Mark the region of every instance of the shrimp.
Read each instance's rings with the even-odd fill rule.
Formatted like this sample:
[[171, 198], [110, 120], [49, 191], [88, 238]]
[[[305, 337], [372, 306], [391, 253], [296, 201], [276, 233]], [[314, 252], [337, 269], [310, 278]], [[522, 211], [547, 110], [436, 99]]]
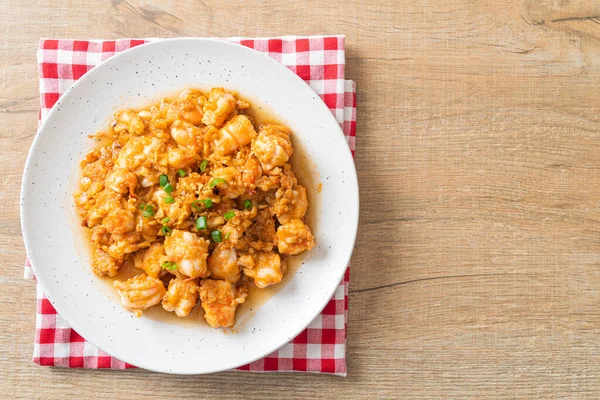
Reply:
[[186, 89], [169, 106], [166, 113], [166, 118], [169, 123], [174, 121], [183, 120], [197, 126], [202, 122], [203, 112], [203, 108], [199, 103], [200, 98], [203, 104], [205, 99], [198, 90], [190, 89]]
[[144, 217], [144, 210], [137, 209], [135, 217], [136, 225], [135, 231], [140, 234], [142, 238], [146, 241], [151, 242], [155, 241], [158, 235], [159, 231], [161, 227], [155, 220]]
[[80, 182], [80, 189], [74, 193], [74, 197], [76, 204], [78, 207], [78, 212], [82, 217], [86, 217], [90, 208], [94, 205], [94, 200], [99, 193], [104, 189], [104, 182], [99, 182], [91, 181], [91, 179], [87, 177], [83, 177]]
[[135, 229], [136, 225], [133, 213], [127, 210], [123, 209], [114, 209], [103, 219], [102, 224], [107, 230], [110, 234], [122, 234], [130, 232]]
[[242, 180], [244, 185], [249, 188], [254, 188], [256, 185], [256, 180], [262, 176], [262, 170], [260, 162], [254, 157], [250, 156], [245, 163], [243, 168], [242, 175]]
[[138, 232], [133, 231], [123, 234], [112, 234], [111, 239], [112, 243], [107, 247], [107, 253], [112, 257], [119, 259], [123, 259], [128, 254], [133, 253], [138, 250], [150, 246], [150, 242], [144, 240]]
[[139, 115], [134, 112], [130, 110], [120, 110], [114, 114], [112, 125], [113, 131], [118, 134], [124, 131], [128, 131], [131, 135], [141, 135], [145, 129], [145, 125], [143, 119]]
[[171, 148], [168, 153], [168, 163], [170, 167], [177, 169], [191, 169], [196, 163], [196, 156], [195, 152], [191, 149], [183, 148]]
[[203, 133], [201, 129], [188, 122], [180, 120], [177, 120], [171, 124], [171, 135], [176, 142], [180, 146], [187, 146], [192, 147], [195, 149], [199, 149], [199, 144], [202, 140]]
[[155, 242], [147, 249], [141, 257], [136, 257], [134, 260], [136, 268], [142, 269], [149, 276], [154, 278], [158, 278], [162, 271], [162, 267], [163, 263], [167, 261], [167, 258], [163, 244], [159, 242]]
[[240, 256], [238, 263], [243, 266], [244, 274], [254, 280], [254, 284], [259, 288], [263, 288], [281, 282], [283, 275], [280, 256], [273, 252], [257, 252], [257, 253]]
[[96, 249], [93, 254], [92, 261], [92, 266], [93, 270], [98, 276], [102, 277], [106, 276], [111, 277], [115, 277], [117, 274], [120, 267], [122, 266], [123, 262], [110, 256], [104, 251], [100, 249]]
[[130, 171], [135, 172], [144, 164], [149, 161], [154, 164], [158, 163], [162, 148], [163, 143], [156, 137], [141, 136], [132, 138], [122, 147], [117, 157], [115, 164], [119, 167]]
[[200, 290], [201, 305], [205, 312], [205, 318], [212, 327], [232, 327], [235, 321], [235, 313], [238, 305], [244, 303], [247, 296], [247, 289], [245, 286], [235, 287], [231, 283], [221, 280], [205, 279], [201, 281]]
[[208, 256], [208, 249], [210, 242], [203, 238], [199, 237], [193, 233], [176, 229], [172, 231], [171, 235], [166, 237], [164, 244], [165, 250], [169, 261], [176, 263], [178, 272], [191, 278], [205, 277], [209, 274], [206, 261]]
[[264, 170], [269, 171], [276, 167], [283, 166], [289, 159], [293, 151], [290, 136], [290, 132], [287, 127], [280, 125], [262, 125], [256, 138], [252, 143], [251, 150], [254, 155], [258, 158]]
[[170, 281], [168, 289], [162, 300], [162, 306], [166, 311], [173, 312], [179, 317], [184, 317], [188, 316], [197, 303], [198, 297], [198, 287], [196, 283], [193, 279], [181, 279], [177, 278]]
[[240, 278], [240, 269], [237, 263], [237, 254], [235, 248], [226, 248], [221, 242], [212, 252], [208, 258], [208, 268], [213, 278], [225, 280], [232, 283], [236, 283]]
[[231, 154], [240, 148], [249, 144], [257, 135], [257, 134], [250, 120], [244, 115], [236, 115], [229, 120], [220, 130], [220, 135], [215, 142], [215, 152], [218, 154], [223, 156]]
[[111, 235], [105, 227], [97, 226], [91, 229], [92, 234], [90, 238], [90, 242], [96, 246], [102, 248], [106, 248], [110, 245], [111, 239]]
[[276, 233], [278, 242], [277, 245], [280, 253], [291, 255], [295, 255], [307, 250], [309, 250], [313, 248], [315, 244], [315, 240], [308, 226], [298, 219], [295, 219], [284, 225], [279, 226]]
[[159, 303], [162, 299], [166, 291], [163, 282], [159, 279], [151, 277], [145, 274], [139, 274], [125, 281], [114, 280], [113, 285], [119, 294], [122, 305], [126, 308], [134, 313], [138, 317], [142, 316], [142, 311]]
[[206, 125], [212, 125], [218, 128], [222, 126], [223, 124], [236, 109], [236, 99], [231, 93], [227, 92], [222, 88], [212, 88], [208, 94], [208, 98], [203, 106], [203, 111], [202, 122]]
[[295, 219], [302, 219], [307, 212], [308, 204], [306, 188], [298, 184], [296, 187], [288, 190], [281, 189], [276, 192], [276, 201], [279, 202], [277, 209], [278, 213], [277, 212], [278, 221], [282, 224], [286, 224]]
[[86, 218], [83, 221], [83, 225], [91, 228], [102, 223], [102, 221], [111, 211], [123, 208], [123, 202], [125, 201], [120, 195], [109, 189], [105, 189], [96, 196], [94, 205], [90, 208]]
[[105, 185], [109, 188], [120, 194], [125, 194], [129, 193], [131, 196], [135, 197], [135, 189], [137, 185], [138, 181], [136, 175], [122, 168], [114, 168], [108, 175], [105, 180]]
[[90, 179], [90, 181], [100, 182], [104, 180], [110, 171], [113, 165], [113, 160], [109, 154], [103, 154], [99, 150], [95, 150], [90, 152], [82, 162], [83, 176]]

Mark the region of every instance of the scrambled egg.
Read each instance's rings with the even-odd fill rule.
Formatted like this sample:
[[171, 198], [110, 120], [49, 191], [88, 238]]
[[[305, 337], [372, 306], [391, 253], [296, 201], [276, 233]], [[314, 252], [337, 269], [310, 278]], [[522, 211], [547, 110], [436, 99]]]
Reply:
[[257, 125], [247, 113], [250, 104], [222, 88], [213, 88], [207, 94], [188, 88], [172, 101], [165, 99], [141, 112], [127, 109], [116, 112], [108, 130], [93, 135], [110, 143], [88, 153], [81, 163], [83, 176], [74, 197], [83, 226], [91, 229], [92, 269], [100, 277], [117, 277], [124, 263], [132, 263], [141, 273], [129, 279], [113, 281], [123, 306], [139, 316], [147, 308], [158, 305], [180, 317], [187, 317], [199, 301], [209, 324], [214, 327], [231, 327], [235, 322], [236, 307], [246, 301], [249, 284], [261, 288], [280, 283], [287, 268], [288, 257], [313, 248], [316, 242], [304, 218], [308, 207], [306, 189], [299, 184], [288, 162], [293, 151], [289, 129], [281, 125]]

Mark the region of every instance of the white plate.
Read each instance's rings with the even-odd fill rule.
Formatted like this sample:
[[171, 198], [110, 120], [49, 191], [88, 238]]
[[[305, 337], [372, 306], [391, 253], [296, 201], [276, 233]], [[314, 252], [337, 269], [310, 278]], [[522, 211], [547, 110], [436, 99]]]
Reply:
[[[352, 157], [342, 132], [331, 112], [305, 82], [279, 63], [248, 48], [218, 40], [187, 38], [159, 41], [136, 47], [113, 57], [94, 68], [78, 81], [60, 98], [36, 136], [26, 163], [21, 196], [21, 220], [25, 244], [35, 273], [51, 303], [78, 333], [103, 350], [119, 359], [145, 369], [168, 373], [187, 374], [211, 373], [241, 366], [269, 354], [299, 334], [323, 308], [332, 296], [344, 273], [352, 252], [358, 224], [358, 184]], [[265, 304], [234, 334], [203, 325], [175, 324], [146, 317], [135, 318], [118, 304], [109, 287], [92, 273], [89, 263], [89, 253], [79, 232], [72, 197], [79, 171], [78, 162], [90, 148], [91, 140], [86, 136], [106, 127], [110, 116], [116, 108], [158, 100], [161, 95], [191, 86], [205, 88], [224, 86], [270, 107], [292, 130], [316, 165], [323, 187], [315, 231], [317, 245], [307, 256], [299, 271], [287, 285]]]

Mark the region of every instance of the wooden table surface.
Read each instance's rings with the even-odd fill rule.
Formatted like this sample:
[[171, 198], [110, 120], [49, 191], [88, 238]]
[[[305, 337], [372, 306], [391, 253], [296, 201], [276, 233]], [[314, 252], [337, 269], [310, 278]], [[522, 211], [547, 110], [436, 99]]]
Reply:
[[[47, 398], [132, 398], [173, 397], [262, 399], [268, 397], [363, 399], [377, 395], [388, 398], [599, 398], [600, 390], [600, 3], [580, 0], [431, 0], [319, 2], [307, 0], [282, 2], [161, 1], [151, 5], [144, 1], [22, 1], [0, 2], [0, 166], [2, 186], [0, 193], [0, 294], [0, 397]], [[358, 82], [357, 168], [361, 187], [361, 221], [352, 264], [348, 334], [348, 378], [297, 374], [263, 375], [231, 372], [199, 377], [176, 377], [140, 371], [100, 371], [41, 368], [30, 362], [33, 346], [35, 297], [34, 284], [21, 278], [25, 253], [20, 231], [18, 201], [22, 169], [36, 129], [39, 102], [35, 54], [38, 37], [106, 38], [196, 36], [261, 36], [287, 34], [347, 34], [347, 78]]]

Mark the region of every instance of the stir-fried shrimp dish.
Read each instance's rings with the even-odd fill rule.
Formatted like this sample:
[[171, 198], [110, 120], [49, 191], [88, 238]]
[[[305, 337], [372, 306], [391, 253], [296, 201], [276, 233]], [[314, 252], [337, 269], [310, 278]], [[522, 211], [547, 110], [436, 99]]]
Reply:
[[[189, 88], [174, 99], [163, 99], [157, 104], [142, 110], [123, 109], [115, 113], [108, 128], [91, 137], [103, 139], [102, 146], [89, 152], [81, 162], [82, 178], [74, 197], [84, 227], [89, 228], [92, 248], [92, 269], [98, 276], [116, 278], [113, 283], [123, 306], [139, 317], [145, 309], [156, 306], [181, 317], [187, 317], [199, 304], [206, 320], [212, 327], [230, 327], [234, 325], [236, 308], [246, 301], [251, 284], [261, 289], [278, 284], [286, 273], [289, 257], [313, 248], [315, 240], [305, 217], [308, 205], [306, 188], [298, 183], [289, 162], [293, 149], [289, 129], [282, 125], [256, 123], [250, 112], [250, 104], [224, 88], [214, 88], [206, 93]], [[128, 279], [119, 279], [119, 272], [126, 264], [140, 273]]]

